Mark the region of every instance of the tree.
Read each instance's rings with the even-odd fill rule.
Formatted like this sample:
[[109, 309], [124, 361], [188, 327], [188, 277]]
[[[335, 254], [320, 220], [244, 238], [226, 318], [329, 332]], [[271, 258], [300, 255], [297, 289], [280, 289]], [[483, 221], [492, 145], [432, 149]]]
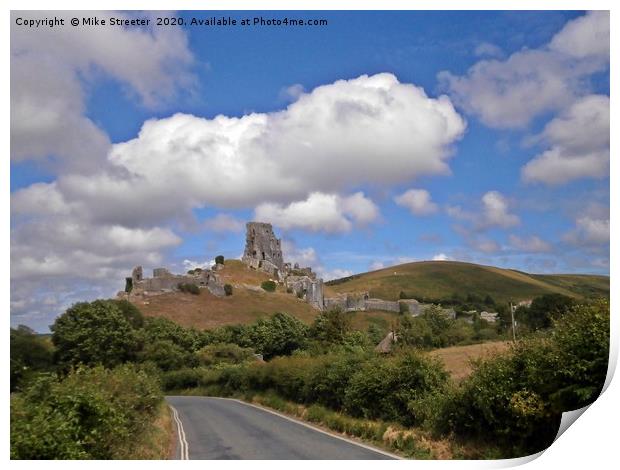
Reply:
[[339, 308], [336, 308], [320, 313], [316, 318], [310, 330], [310, 335], [317, 340], [332, 343], [343, 343], [347, 334], [351, 329], [351, 320], [350, 316]]
[[248, 328], [246, 336], [240, 345], [246, 347], [251, 347], [257, 352], [264, 355], [266, 359], [280, 355], [290, 355], [295, 349], [300, 349], [305, 345], [308, 334], [308, 327], [299, 320], [285, 313], [277, 313], [270, 318], [258, 320], [255, 324]]
[[224, 256], [222, 255], [217, 255], [215, 259], [215, 263], [218, 264], [223, 265], [224, 263]]
[[180, 369], [186, 367], [192, 367], [198, 365], [198, 359], [193, 353], [185, 350], [176, 344], [169, 340], [158, 340], [154, 342], [149, 342], [144, 345], [144, 349], [140, 352], [139, 356], [142, 361], [151, 361], [157, 365], [160, 369], [166, 371]]
[[144, 318], [142, 314], [138, 308], [134, 304], [124, 299], [119, 300], [112, 300], [113, 303], [120, 309], [121, 313], [132, 326], [134, 328], [141, 328], [144, 323]]
[[575, 301], [570, 297], [560, 294], [546, 294], [541, 296], [534, 298], [529, 308], [522, 306], [516, 309], [516, 318], [527, 325], [531, 330], [545, 329], [551, 327], [553, 320], [557, 320], [570, 311], [575, 305]]
[[53, 365], [53, 349], [51, 344], [46, 340], [38, 336], [33, 330], [28, 327], [20, 324], [16, 329], [11, 328], [10, 333], [10, 361], [11, 383], [11, 392], [20, 387], [24, 380], [32, 375], [36, 372], [51, 370]]
[[226, 296], [231, 296], [233, 293], [233, 286], [230, 284], [225, 284], [224, 287], [224, 291]]
[[60, 316], [51, 327], [53, 333], [52, 341], [56, 348], [56, 358], [60, 365], [66, 368], [80, 364], [91, 365], [101, 364], [107, 367], [113, 367], [134, 358], [138, 347], [138, 343], [134, 329], [115, 302], [108, 300], [95, 300], [97, 301], [76, 303]]

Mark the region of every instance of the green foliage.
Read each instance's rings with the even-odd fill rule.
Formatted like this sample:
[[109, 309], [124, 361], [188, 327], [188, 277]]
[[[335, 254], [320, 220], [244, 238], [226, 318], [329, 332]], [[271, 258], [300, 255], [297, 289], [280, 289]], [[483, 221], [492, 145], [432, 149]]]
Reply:
[[609, 347], [609, 305], [605, 300], [593, 304], [576, 307], [558, 321], [551, 335], [534, 337], [518, 342], [510, 354], [480, 363], [469, 378], [451, 396], [447, 396], [435, 418], [435, 428], [444, 432], [454, 432], [461, 436], [471, 436], [485, 440], [491, 440], [505, 450], [507, 456], [518, 456], [537, 452], [547, 447], [555, 437], [562, 412], [583, 407], [593, 402], [602, 389], [607, 371]]
[[403, 315], [411, 313], [410, 312], [409, 307], [406, 303], [402, 302], [399, 302], [399, 314]]
[[51, 343], [37, 335], [35, 332], [26, 326], [20, 325], [15, 329], [11, 328], [10, 333], [10, 386], [12, 392], [18, 389], [25, 382], [38, 372], [49, 371], [53, 369], [53, 348]]
[[224, 257], [223, 255], [219, 255], [215, 257], [215, 263], [218, 264], [223, 265], [224, 263]]
[[224, 291], [226, 296], [231, 296], [233, 293], [233, 286], [230, 284], [225, 284], [224, 287]]
[[396, 357], [385, 359], [378, 358], [367, 362], [352, 376], [345, 393], [344, 407], [350, 414], [367, 418], [378, 418], [400, 422], [406, 425], [412, 425], [416, 423], [416, 416], [411, 414], [408, 406], [410, 402], [422, 398], [427, 394], [441, 389], [446, 385], [448, 377], [441, 364], [430, 358], [414, 351], [409, 351]]
[[351, 316], [339, 308], [319, 313], [310, 329], [310, 336], [317, 340], [330, 343], [343, 343], [347, 335], [351, 330]]
[[245, 334], [242, 340], [239, 344], [246, 347], [252, 347], [256, 352], [264, 355], [265, 359], [281, 355], [290, 355], [294, 350], [302, 348], [306, 344], [308, 333], [308, 327], [302, 322], [293, 316], [283, 313], [276, 313], [268, 319], [260, 319], [246, 330]]
[[62, 367], [66, 368], [80, 364], [91, 365], [101, 364], [107, 367], [113, 367], [134, 358], [138, 347], [136, 334], [131, 324], [125, 317], [121, 309], [115, 301], [103, 300], [97, 300], [89, 303], [85, 302], [75, 304], [59, 317], [51, 327], [53, 333], [52, 340], [56, 348], [56, 360]]
[[275, 292], [276, 288], [276, 284], [274, 281], [270, 280], [266, 281], [263, 281], [261, 284], [261, 288], [266, 291], [269, 292]]
[[190, 283], [181, 283], [177, 284], [177, 289], [182, 292], [187, 293], [189, 293], [195, 295], [199, 295], [200, 293], [200, 289], [196, 284]]
[[142, 314], [138, 308], [134, 304], [124, 299], [119, 300], [111, 300], [119, 309], [121, 313], [125, 318], [129, 322], [133, 328], [141, 328], [144, 324], [144, 318]]
[[127, 277], [125, 278], [126, 282], [124, 291], [127, 293], [131, 293], [131, 292], [133, 289], [133, 278], [131, 277]]
[[131, 445], [134, 436], [140, 435], [150, 428], [157, 408], [162, 399], [157, 382], [132, 366], [125, 365], [112, 370], [101, 367], [89, 368], [78, 368], [61, 381], [50, 376], [40, 376], [22, 395], [11, 397], [11, 459], [130, 459], [132, 450]]
[[193, 328], [186, 328], [172, 321], [162, 317], [145, 318], [144, 328], [138, 332], [142, 344], [154, 343], [158, 341], [163, 341], [168, 340], [185, 351], [194, 352], [209, 342], [209, 335], [201, 333]]
[[203, 347], [198, 353], [198, 357], [201, 364], [207, 366], [224, 363], [237, 364], [245, 362], [250, 360], [254, 360], [254, 351], [250, 348], [243, 348], [235, 344], [227, 343], [222, 343], [220, 344], [213, 344]]
[[139, 354], [139, 359], [144, 362], [152, 362], [160, 369], [166, 371], [180, 369], [186, 367], [193, 367], [198, 365], [198, 358], [195, 354], [184, 349], [170, 340], [160, 340], [148, 342], [144, 345], [143, 349]]
[[553, 320], [557, 320], [570, 311], [575, 305], [574, 299], [560, 294], [547, 294], [542, 296], [534, 298], [530, 307], [521, 306], [516, 309], [515, 318], [520, 322], [525, 324], [532, 330], [545, 329], [551, 327]]

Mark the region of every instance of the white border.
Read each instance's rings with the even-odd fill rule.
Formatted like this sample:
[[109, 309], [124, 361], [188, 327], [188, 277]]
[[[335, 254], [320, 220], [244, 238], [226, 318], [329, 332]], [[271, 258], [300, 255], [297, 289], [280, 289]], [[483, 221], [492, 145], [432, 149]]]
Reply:
[[[590, 9], [611, 10], [611, 85], [615, 89], [617, 73], [616, 40], [617, 14], [613, 8], [618, 2], [595, 0], [586, 1], [519, 0], [492, 1], [474, 0], [466, 2], [457, 0], [411, 1], [385, 0], [379, 1], [359, 0], [354, 2], [345, 0], [298, 0], [294, 2], [281, 0], [266, 0], [258, 1], [244, 0], [214, 1], [180, 0], [174, 2], [161, 0], [92, 1], [87, 4], [73, 0], [50, 1], [40, 0], [5, 1], [4, 21], [0, 22], [0, 36], [4, 43], [4, 72], [1, 76], [3, 95], [4, 153], [6, 160], [0, 174], [0, 185], [3, 189], [0, 200], [5, 229], [0, 232], [4, 248], [1, 259], [3, 268], [0, 272], [0, 284], [2, 288], [2, 299], [8, 319], [10, 293], [9, 278], [10, 249], [9, 244], [10, 206], [9, 183], [10, 103], [9, 56], [10, 9], [24, 10], [65, 9], [75, 10], [96, 9], [135, 9], [158, 10], [178, 9], [283, 10], [397, 10], [401, 9], [434, 10], [490, 9], [515, 10], [581, 10]], [[569, 429], [541, 456], [528, 464], [528, 468], [546, 469], [557, 466], [563, 469], [608, 468], [617, 460], [617, 425], [615, 418], [619, 416], [619, 387], [615, 379], [602, 395], [579, 419], [579, 423]], [[614, 309], [616, 294], [616, 251], [611, 243], [612, 341], [610, 368], [615, 370], [618, 354], [618, 323]], [[416, 469], [434, 466], [468, 468], [486, 467], [493, 462], [451, 462], [396, 461], [382, 465], [415, 465]], [[108, 466], [108, 462], [10, 462], [14, 467], [47, 466], [62, 468], [81, 467], [85, 465]], [[7, 460], [9, 455], [9, 408], [6, 402], [2, 410], [6, 433], [1, 445]], [[208, 467], [218, 468], [257, 465], [257, 462], [228, 462], [214, 461]], [[615, 159], [615, 139], [611, 141], [611, 182], [618, 183]], [[290, 468], [291, 463], [272, 461], [264, 464], [272, 468]], [[294, 466], [301, 468], [314, 468], [317, 464], [312, 461], [297, 461]], [[615, 234], [616, 207], [611, 205], [611, 233]], [[618, 194], [614, 184], [610, 184], [610, 201], [618, 201]], [[361, 461], [355, 463], [355, 467], [370, 468], [377, 463]], [[159, 467], [174, 464], [171, 462], [149, 462], [149, 466]], [[615, 122], [614, 94], [612, 93], [611, 121]], [[8, 357], [9, 342], [3, 341], [4, 358]], [[9, 390], [8, 371], [4, 369], [5, 390]], [[136, 465], [131, 463], [114, 462], [115, 465]], [[203, 467], [204, 463], [194, 461], [194, 465]], [[511, 461], [517, 465], [524, 462]], [[5, 368], [9, 364], [5, 358]]]

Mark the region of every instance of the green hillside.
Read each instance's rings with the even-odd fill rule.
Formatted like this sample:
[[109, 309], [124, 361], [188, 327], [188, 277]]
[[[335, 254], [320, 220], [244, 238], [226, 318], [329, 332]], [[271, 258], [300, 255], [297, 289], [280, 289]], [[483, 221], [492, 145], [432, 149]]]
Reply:
[[526, 300], [547, 293], [558, 293], [578, 298], [594, 295], [609, 296], [609, 277], [604, 276], [563, 274], [559, 275], [534, 275], [518, 271], [468, 263], [447, 261], [426, 261], [400, 265], [329, 282], [325, 294], [361, 291], [369, 291], [372, 297], [394, 300], [398, 299], [401, 291], [415, 298], [445, 298], [457, 294], [463, 296], [468, 294], [489, 295], [499, 302]]

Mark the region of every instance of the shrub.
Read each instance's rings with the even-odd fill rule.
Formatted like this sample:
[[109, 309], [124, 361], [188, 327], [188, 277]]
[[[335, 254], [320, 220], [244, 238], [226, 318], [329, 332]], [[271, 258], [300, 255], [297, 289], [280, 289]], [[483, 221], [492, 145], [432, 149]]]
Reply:
[[53, 333], [52, 340], [56, 348], [56, 360], [65, 368], [80, 364], [90, 365], [101, 364], [107, 367], [113, 367], [134, 358], [138, 347], [137, 337], [130, 323], [125, 317], [118, 305], [113, 301], [97, 300], [91, 303], [85, 302], [75, 304], [59, 317], [51, 327]]
[[124, 365], [110, 371], [100, 366], [93, 368], [79, 368], [60, 381], [50, 376], [39, 377], [24, 393], [11, 399], [11, 459], [122, 459], [131, 458], [133, 436], [141, 435], [152, 426], [152, 420], [162, 399], [157, 382], [132, 366]]
[[198, 363], [198, 358], [191, 352], [185, 350], [176, 344], [169, 340], [158, 340], [153, 342], [149, 342], [144, 345], [144, 349], [140, 352], [139, 357], [143, 362], [151, 362], [157, 365], [158, 368], [165, 371], [179, 369], [186, 367], [195, 367]]
[[180, 283], [176, 286], [178, 290], [185, 293], [189, 293], [194, 295], [198, 295], [200, 294], [200, 290], [198, 286], [192, 283]]
[[277, 313], [268, 319], [260, 319], [254, 324], [247, 328], [243, 337], [238, 343], [242, 346], [252, 346], [256, 352], [264, 355], [266, 359], [280, 355], [290, 355], [294, 350], [302, 348], [306, 343], [308, 332], [308, 327], [302, 322], [296, 318], [284, 313]]
[[254, 359], [254, 351], [250, 348], [243, 348], [235, 344], [227, 343], [222, 344], [215, 344], [209, 345], [201, 349], [198, 353], [198, 357], [201, 364], [207, 366], [223, 363], [237, 364]]
[[233, 293], [233, 286], [230, 284], [225, 284], [224, 287], [224, 291], [226, 296], [231, 296]]
[[266, 291], [269, 292], [275, 292], [276, 288], [276, 284], [274, 281], [270, 280], [266, 281], [263, 281], [261, 284], [261, 288]]
[[17, 390], [20, 386], [37, 372], [53, 370], [53, 348], [50, 342], [38, 336], [34, 331], [27, 327], [20, 325], [16, 329], [10, 328], [10, 383], [11, 391]]
[[609, 345], [609, 304], [603, 301], [592, 304], [577, 307], [556, 323], [555, 329], [549, 336], [538, 336], [519, 342], [508, 355], [481, 362], [469, 378], [464, 381], [451, 400], [445, 402], [439, 422], [448, 423], [448, 430], [463, 436], [469, 436], [493, 441], [502, 448], [508, 457], [530, 454], [546, 448], [554, 440], [562, 412], [583, 407], [595, 400], [603, 386], [607, 372]]
[[215, 257], [215, 263], [218, 264], [223, 265], [224, 263], [224, 257], [223, 255], [219, 255]]
[[410, 312], [409, 307], [407, 304], [403, 302], [399, 302], [399, 313], [402, 315], [408, 314]]
[[409, 402], [417, 400], [434, 391], [443, 388], [447, 382], [447, 375], [440, 363], [415, 351], [409, 351], [393, 358], [385, 359], [378, 358], [365, 363], [351, 378], [346, 390], [344, 400], [344, 408], [353, 415], [368, 418], [378, 418], [399, 422], [406, 425], [411, 425], [417, 422], [416, 417], [409, 412]]
[[205, 335], [192, 328], [186, 328], [168, 319], [160, 317], [145, 319], [144, 327], [138, 333], [141, 343], [145, 344], [152, 343], [163, 340], [168, 340], [178, 346], [183, 350], [192, 352], [196, 351], [206, 344], [209, 338]]
[[161, 386], [164, 391], [189, 389], [199, 387], [203, 382], [203, 377], [205, 373], [204, 369], [194, 368], [184, 368], [186, 369], [172, 370], [161, 374], [160, 378]]
[[142, 314], [138, 308], [133, 304], [127, 300], [122, 299], [120, 300], [111, 300], [112, 303], [118, 307], [121, 313], [125, 318], [129, 322], [133, 328], [141, 328], [144, 324], [144, 318]]
[[343, 343], [347, 334], [351, 331], [351, 316], [344, 312], [339, 308], [335, 308], [318, 314], [310, 330], [310, 336], [315, 339], [330, 343]]

